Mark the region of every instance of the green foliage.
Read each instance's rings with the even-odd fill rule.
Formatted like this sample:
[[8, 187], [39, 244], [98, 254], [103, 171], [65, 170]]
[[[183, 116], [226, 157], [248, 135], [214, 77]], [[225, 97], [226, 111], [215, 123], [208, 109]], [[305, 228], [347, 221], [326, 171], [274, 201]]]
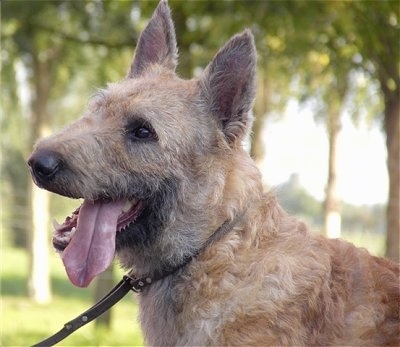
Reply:
[[296, 215], [317, 230], [321, 230], [323, 213], [322, 212], [322, 204], [305, 191], [300, 184], [298, 176], [299, 175], [293, 174], [288, 181], [277, 188], [276, 192], [280, 203], [288, 213]]
[[386, 227], [385, 220], [385, 205], [355, 206], [349, 204], [343, 203], [341, 208], [342, 220], [343, 228], [350, 232], [357, 233], [355, 232], [362, 233], [366, 231], [373, 232], [379, 234], [384, 235]]
[[[385, 206], [381, 205], [361, 206], [356, 206], [345, 203], [341, 203], [341, 210], [343, 237], [359, 246], [368, 248], [372, 254], [383, 255], [384, 251], [385, 211]], [[314, 231], [319, 232], [322, 230], [323, 219], [323, 203], [319, 201], [312, 196], [301, 186], [297, 175], [293, 174], [288, 181], [276, 188], [276, 192], [279, 202], [288, 213], [295, 215], [300, 219], [307, 223]], [[370, 241], [375, 240], [375, 242]]]

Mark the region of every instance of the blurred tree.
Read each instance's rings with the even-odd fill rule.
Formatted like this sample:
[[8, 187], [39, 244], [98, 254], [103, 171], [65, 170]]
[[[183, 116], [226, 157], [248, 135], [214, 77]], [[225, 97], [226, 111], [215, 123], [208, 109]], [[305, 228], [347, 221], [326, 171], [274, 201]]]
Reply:
[[337, 176], [337, 157], [338, 138], [341, 127], [341, 113], [346, 91], [346, 80], [338, 80], [339, 83], [344, 84], [344, 87], [334, 86], [331, 91], [329, 99], [331, 103], [327, 104], [326, 121], [325, 119], [328, 136], [329, 149], [328, 162], [328, 175], [325, 193], [324, 210], [324, 232], [327, 237], [332, 238], [339, 238], [341, 235], [341, 224], [340, 203], [340, 199], [338, 191]]
[[[285, 2], [286, 13], [281, 18], [284, 33], [277, 36], [284, 39], [285, 49], [278, 53], [282, 56], [291, 57], [296, 79], [300, 77], [298, 85], [299, 95], [303, 95], [303, 100], [312, 99], [322, 102], [322, 112], [325, 116], [330, 144], [330, 164], [325, 205], [325, 220], [329, 221], [329, 213], [337, 214], [339, 201], [335, 189], [335, 139], [340, 128], [339, 112], [347, 98], [347, 108], [350, 104], [356, 117], [363, 112], [369, 116], [378, 116], [380, 101], [370, 93], [374, 81], [378, 81], [384, 108], [384, 126], [387, 139], [389, 183], [389, 194], [387, 214], [387, 256], [399, 260], [400, 215], [399, 210], [400, 189], [399, 185], [400, 149], [399, 121], [400, 115], [399, 102], [399, 8], [398, 1], [385, 0], [377, 2], [348, 2], [344, 1], [326, 2]], [[357, 85], [354, 75], [360, 72], [370, 78], [368, 87]], [[264, 19], [269, 20], [270, 16], [266, 14]], [[324, 229], [329, 230], [327, 224]]]
[[346, 7], [348, 10], [336, 15], [334, 25], [344, 46], [353, 47], [357, 50], [352, 59], [354, 66], [361, 69], [373, 79], [379, 82], [381, 94], [383, 101], [383, 122], [386, 135], [386, 144], [388, 156], [389, 192], [387, 207], [386, 228], [386, 256], [399, 261], [400, 209], [400, 177], [399, 173], [400, 163], [400, 83], [399, 60], [400, 56], [399, 47], [400, 28], [399, 17], [399, 5], [398, 1], [385, 0], [372, 3], [368, 2], [358, 1], [348, 3]]
[[[34, 3], [32, 7], [26, 5], [20, 8], [11, 2], [6, 2], [3, 10], [9, 15], [5, 24], [8, 32], [4, 33], [8, 39], [13, 34], [13, 41], [5, 43], [14, 51], [7, 51], [11, 56], [10, 63], [20, 63], [19, 68], [27, 77], [30, 71], [36, 78], [19, 82], [23, 84], [28, 82], [32, 92], [26, 94], [25, 103], [29, 104], [26, 111], [30, 117], [30, 127], [31, 131], [29, 139], [24, 139], [31, 144], [37, 137], [45, 135], [48, 128], [48, 116], [46, 105], [50, 93], [52, 68], [51, 61], [57, 53], [56, 49], [50, 48], [39, 55], [43, 46], [47, 45], [46, 38], [33, 35], [33, 40], [27, 39], [32, 33], [31, 23], [28, 19], [30, 12], [40, 12], [44, 10], [43, 3]], [[35, 301], [44, 303], [50, 301], [51, 295], [49, 276], [48, 247], [48, 222], [49, 198], [47, 193], [38, 189], [31, 183], [29, 200], [32, 219], [27, 224], [32, 231], [29, 238], [29, 246], [31, 257], [30, 265], [29, 294]], [[16, 18], [17, 13], [21, 18]]]
[[342, 215], [343, 221], [343, 228], [350, 232], [362, 233], [365, 232], [373, 232], [378, 233], [383, 235], [385, 232], [385, 205], [358, 206], [354, 206], [349, 204], [343, 203], [343, 211]]
[[301, 186], [298, 174], [292, 174], [288, 181], [279, 186], [276, 190], [276, 193], [282, 206], [291, 214], [295, 214], [304, 220], [317, 230], [321, 229], [323, 221], [322, 218], [322, 207], [319, 201], [314, 198]]
[[[399, 261], [400, 257], [399, 253], [400, 217], [400, 81], [399, 62], [400, 58], [399, 41], [400, 34], [399, 11], [399, 2], [387, 0], [374, 3], [374, 7], [364, 2], [355, 2], [349, 3], [353, 16], [352, 21], [353, 27], [345, 32], [347, 40], [354, 43], [357, 47], [362, 58], [360, 64], [364, 70], [379, 82], [384, 103], [384, 128], [386, 135], [386, 141], [388, 157], [387, 161], [389, 178], [389, 192], [387, 208], [387, 231], [386, 256]], [[344, 29], [348, 28], [343, 25]]]
[[[104, 82], [117, 70], [121, 73], [118, 62], [121, 58], [114, 62], [116, 66], [105, 69], [97, 63], [90, 64], [90, 59], [93, 53], [100, 53], [101, 58], [95, 61], [105, 60], [105, 55], [110, 53], [108, 58], [113, 57], [112, 50], [119, 50], [131, 43], [131, 36], [127, 32], [133, 34], [135, 30], [124, 30], [121, 25], [117, 26], [123, 17], [125, 23], [129, 23], [130, 4], [119, 2], [120, 9], [114, 12], [114, 16], [106, 16], [110, 20], [106, 25], [103, 21], [104, 10], [115, 6], [112, 2], [100, 3], [96, 2], [42, 1], [3, 1], [2, 6], [2, 43], [2, 53], [3, 63], [2, 76], [10, 83], [3, 88], [16, 101], [19, 97], [8, 91], [22, 89], [27, 93], [20, 95], [19, 101], [26, 104], [25, 116], [30, 122], [30, 126], [19, 127], [31, 132], [19, 139], [25, 144], [19, 147], [25, 159], [35, 140], [47, 134], [53, 124], [58, 123], [52, 106], [60, 99], [79, 77], [88, 75], [83, 65], [91, 66], [92, 77], [87, 80]], [[48, 302], [51, 297], [48, 256], [49, 196], [44, 190], [40, 190], [29, 180], [30, 187], [27, 202], [30, 207], [31, 219], [25, 223], [29, 238], [30, 264], [29, 292], [32, 299], [38, 302]], [[23, 73], [27, 77], [23, 80], [17, 81], [16, 75]], [[2, 163], [2, 169], [6, 168], [14, 163]], [[107, 33], [107, 41], [99, 35]], [[123, 30], [124, 36], [119, 35], [119, 30]], [[18, 111], [14, 107], [13, 114]], [[13, 159], [9, 155], [7, 161]], [[14, 143], [16, 138], [9, 141]], [[123, 42], [120, 37], [126, 38]], [[9, 121], [4, 121], [6, 126]], [[108, 28], [119, 28], [114, 30]]]
[[[302, 187], [297, 174], [292, 174], [288, 181], [276, 188], [276, 193], [282, 206], [291, 214], [295, 214], [299, 216], [313, 227], [315, 231], [323, 229], [322, 207], [319, 201], [312, 196]], [[355, 206], [347, 203], [343, 203], [342, 222], [343, 229], [348, 233], [377, 233], [384, 234], [385, 230], [384, 219], [385, 210], [383, 205], [373, 205]]]

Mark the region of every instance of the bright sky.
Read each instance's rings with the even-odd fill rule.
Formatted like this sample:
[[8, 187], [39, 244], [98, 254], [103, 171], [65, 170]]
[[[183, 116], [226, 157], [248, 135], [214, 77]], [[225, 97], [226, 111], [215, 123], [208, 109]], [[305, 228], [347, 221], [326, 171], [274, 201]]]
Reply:
[[[266, 154], [263, 164], [263, 174], [265, 182], [270, 186], [274, 187], [288, 180], [292, 173], [298, 173], [301, 185], [317, 199], [323, 200], [325, 187], [327, 179], [328, 159], [328, 141], [325, 129], [322, 124], [316, 124], [310, 111], [304, 110], [299, 110], [295, 102], [291, 102], [282, 119], [268, 119], [266, 123], [264, 138], [266, 149]], [[377, 125], [370, 128], [362, 124], [355, 128], [348, 115], [344, 115], [342, 128], [338, 141], [338, 186], [341, 197], [346, 202], [359, 205], [367, 204], [386, 203], [388, 191], [388, 178], [386, 166], [386, 151], [384, 134], [379, 130]]]

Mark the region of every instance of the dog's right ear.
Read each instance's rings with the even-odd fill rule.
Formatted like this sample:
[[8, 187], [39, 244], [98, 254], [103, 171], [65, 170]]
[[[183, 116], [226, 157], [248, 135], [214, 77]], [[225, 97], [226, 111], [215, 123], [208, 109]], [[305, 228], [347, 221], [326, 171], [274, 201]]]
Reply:
[[161, 0], [148, 24], [141, 34], [137, 45], [134, 59], [132, 63], [128, 77], [133, 78], [142, 75], [148, 66], [154, 64], [158, 64], [174, 71], [176, 67], [178, 54], [174, 25], [171, 16], [170, 10], [166, 0]]
[[256, 62], [257, 58], [253, 35], [250, 30], [246, 30], [242, 33], [234, 36], [219, 51], [208, 65], [200, 79], [202, 98], [211, 113], [218, 120], [222, 130], [228, 143], [232, 146], [245, 138], [246, 134], [250, 131], [252, 123], [252, 117], [250, 113], [254, 101], [256, 86]]

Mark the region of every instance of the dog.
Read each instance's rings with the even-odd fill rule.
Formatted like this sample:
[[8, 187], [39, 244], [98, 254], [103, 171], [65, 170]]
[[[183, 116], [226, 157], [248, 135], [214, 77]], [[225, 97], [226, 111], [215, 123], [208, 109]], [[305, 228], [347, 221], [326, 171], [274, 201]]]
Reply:
[[28, 161], [34, 182], [42, 188], [67, 197], [84, 199], [82, 205], [60, 225], [56, 224], [53, 245], [60, 253], [69, 278], [75, 286], [85, 287], [117, 257], [122, 266], [145, 278], [146, 285], [138, 296], [140, 303], [140, 320], [146, 344], [160, 346], [185, 345], [191, 346], [344, 345], [399, 345], [399, 265], [386, 259], [375, 257], [345, 241], [330, 240], [310, 232], [306, 225], [286, 213], [279, 205], [273, 193], [264, 192], [260, 172], [242, 145], [249, 134], [252, 123], [251, 111], [256, 89], [256, 50], [252, 34], [248, 29], [232, 37], [217, 53], [198, 79], [182, 80], [175, 73], [178, 55], [174, 26], [167, 2], [161, 1], [139, 39], [134, 58], [126, 78], [95, 94], [82, 117], [59, 132], [38, 142]]

